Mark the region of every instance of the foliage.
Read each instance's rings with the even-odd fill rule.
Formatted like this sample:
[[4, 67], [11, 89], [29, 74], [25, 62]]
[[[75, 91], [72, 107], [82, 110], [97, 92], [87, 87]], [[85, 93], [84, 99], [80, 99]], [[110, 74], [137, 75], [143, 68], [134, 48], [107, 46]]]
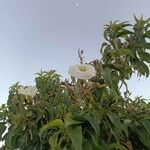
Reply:
[[[134, 100], [130, 98], [130, 93], [128, 89], [126, 81], [135, 73], [139, 76], [149, 77], [149, 73], [150, 53], [149, 54], [150, 45], [149, 41], [150, 37], [150, 19], [144, 20], [142, 17], [139, 19], [135, 17], [135, 22], [133, 25], [126, 22], [115, 22], [105, 26], [104, 33], [105, 42], [101, 46], [102, 60], [93, 60], [90, 64], [94, 66], [97, 72], [96, 76], [88, 80], [76, 79], [72, 77], [70, 82], [69, 80], [62, 81], [60, 76], [53, 70], [47, 72], [43, 71], [37, 74], [35, 80], [38, 91], [37, 95], [33, 98], [18, 94], [18, 89], [22, 86], [18, 83], [10, 87], [9, 96], [7, 104], [0, 106], [0, 140], [5, 141], [5, 145], [2, 149], [11, 150], [19, 148], [22, 150], [45, 150], [49, 149], [54, 150], [135, 150], [150, 150], [150, 103], [141, 97], [136, 97]], [[125, 86], [125, 91], [121, 93], [122, 86]], [[8, 132], [4, 131], [8, 128]]]

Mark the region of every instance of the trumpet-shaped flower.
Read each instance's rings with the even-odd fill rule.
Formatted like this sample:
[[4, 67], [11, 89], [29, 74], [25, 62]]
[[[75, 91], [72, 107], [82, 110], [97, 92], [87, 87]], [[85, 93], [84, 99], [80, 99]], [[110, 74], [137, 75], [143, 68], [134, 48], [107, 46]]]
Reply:
[[36, 87], [34, 86], [24, 86], [26, 87], [23, 86], [18, 89], [18, 93], [26, 96], [31, 96], [32, 98], [36, 95], [38, 91]]
[[69, 71], [68, 71], [70, 75], [76, 78], [81, 79], [87, 80], [95, 76], [96, 75], [96, 71], [94, 67], [92, 65], [86, 64], [80, 64], [78, 65], [73, 65], [69, 67]]

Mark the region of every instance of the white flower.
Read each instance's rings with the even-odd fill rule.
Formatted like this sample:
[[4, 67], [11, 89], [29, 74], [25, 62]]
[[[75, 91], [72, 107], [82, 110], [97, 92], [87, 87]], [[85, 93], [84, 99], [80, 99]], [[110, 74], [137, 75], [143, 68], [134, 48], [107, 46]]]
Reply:
[[69, 67], [69, 71], [68, 71], [70, 75], [74, 77], [79, 79], [83, 79], [87, 80], [95, 76], [96, 75], [96, 71], [94, 67], [92, 65], [86, 64], [81, 64], [77, 65], [73, 65]]
[[36, 87], [34, 86], [23, 86], [18, 89], [18, 93], [26, 96], [31, 96], [32, 98], [36, 95], [38, 91]]

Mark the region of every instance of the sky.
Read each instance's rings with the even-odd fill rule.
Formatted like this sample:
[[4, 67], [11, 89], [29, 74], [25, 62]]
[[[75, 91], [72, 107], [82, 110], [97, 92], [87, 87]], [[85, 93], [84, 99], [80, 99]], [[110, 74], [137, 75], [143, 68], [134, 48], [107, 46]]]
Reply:
[[[0, 0], [0, 104], [7, 102], [8, 91], [10, 86], [18, 81], [24, 85], [33, 85], [34, 81], [35, 73], [41, 70], [47, 70], [54, 69], [65, 78], [68, 78], [68, 68], [70, 65], [79, 63], [77, 52], [78, 48], [85, 49], [86, 63], [92, 60], [101, 58], [99, 50], [102, 42], [104, 41], [103, 36], [103, 31], [104, 25], [110, 21], [114, 21], [118, 20], [123, 21], [127, 20], [133, 22], [133, 14], [140, 16], [142, 13], [145, 18], [150, 17], [150, 0]], [[150, 90], [149, 92], [150, 79], [141, 78], [140, 80], [135, 77], [129, 82], [129, 89], [133, 94], [134, 96], [139, 95], [143, 95], [147, 98], [150, 98]]]

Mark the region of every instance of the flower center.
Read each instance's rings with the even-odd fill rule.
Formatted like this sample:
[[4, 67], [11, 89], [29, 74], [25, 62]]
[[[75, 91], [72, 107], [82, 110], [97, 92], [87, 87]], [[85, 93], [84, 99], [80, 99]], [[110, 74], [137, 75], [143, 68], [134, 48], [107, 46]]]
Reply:
[[79, 71], [84, 72], [88, 69], [84, 66], [79, 66]]

